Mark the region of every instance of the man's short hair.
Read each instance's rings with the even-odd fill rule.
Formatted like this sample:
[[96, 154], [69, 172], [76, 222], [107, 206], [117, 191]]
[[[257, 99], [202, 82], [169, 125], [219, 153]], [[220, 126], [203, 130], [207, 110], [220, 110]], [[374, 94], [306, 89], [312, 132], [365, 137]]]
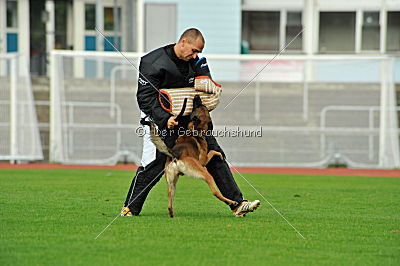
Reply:
[[186, 38], [190, 41], [188, 42], [193, 42], [197, 40], [200, 37], [203, 43], [205, 43], [205, 42], [204, 38], [202, 34], [198, 29], [194, 28], [190, 28], [186, 30], [185, 30], [180, 37], [179, 40], [180, 41], [184, 38]]

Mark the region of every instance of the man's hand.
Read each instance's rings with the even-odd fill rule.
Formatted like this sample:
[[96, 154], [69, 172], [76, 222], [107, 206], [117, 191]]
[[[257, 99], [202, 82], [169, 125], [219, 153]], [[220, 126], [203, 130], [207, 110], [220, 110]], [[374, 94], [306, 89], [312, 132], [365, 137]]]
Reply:
[[179, 124], [178, 123], [175, 119], [177, 118], [177, 116], [173, 116], [169, 118], [167, 122], [167, 126], [170, 130], [171, 129], [175, 126]]

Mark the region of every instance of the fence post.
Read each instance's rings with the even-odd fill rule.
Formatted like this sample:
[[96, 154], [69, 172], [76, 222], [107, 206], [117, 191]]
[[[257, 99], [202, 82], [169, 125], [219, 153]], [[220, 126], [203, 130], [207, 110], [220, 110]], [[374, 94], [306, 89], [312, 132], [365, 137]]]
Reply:
[[11, 80], [10, 89], [10, 152], [11, 158], [10, 163], [15, 163], [16, 161], [15, 159], [18, 152], [17, 142], [18, 138], [17, 123], [18, 114], [17, 113], [17, 87], [18, 65], [18, 56], [13, 56], [10, 61], [10, 82]]
[[60, 114], [61, 111], [59, 91], [60, 88], [56, 86], [59, 85], [59, 70], [57, 69], [59, 60], [57, 55], [54, 50], [50, 52], [50, 88], [50, 117], [49, 150], [49, 162], [56, 162], [60, 161], [60, 156], [62, 156], [61, 148], [62, 150], [62, 143], [59, 143], [61, 139], [61, 135], [60, 128], [56, 123], [61, 123], [61, 119]]
[[400, 166], [399, 149], [398, 128], [395, 93], [393, 74], [393, 64], [394, 60], [390, 58], [381, 60], [381, 77], [380, 75], [381, 83], [380, 115], [379, 156], [379, 167], [386, 168], [394, 168]]

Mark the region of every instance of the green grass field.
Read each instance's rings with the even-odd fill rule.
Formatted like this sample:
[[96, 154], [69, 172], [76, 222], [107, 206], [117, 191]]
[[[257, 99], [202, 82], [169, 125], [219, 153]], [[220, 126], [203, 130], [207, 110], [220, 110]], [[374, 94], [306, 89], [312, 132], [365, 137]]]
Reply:
[[133, 174], [129, 171], [91, 170], [0, 170], [1, 237], [0, 244], [0, 265], [182, 265], [272, 265], [277, 264], [400, 265], [400, 178], [379, 178], [245, 174], [246, 178], [306, 237], [305, 241], [237, 174], [236, 179], [246, 198], [262, 200], [260, 208], [243, 219], [234, 217], [225, 205], [212, 196], [207, 185], [201, 181], [182, 177], [178, 183], [175, 201], [175, 219], [168, 218], [166, 185], [163, 179], [152, 190], [140, 217], [118, 217], [99, 238], [94, 238], [118, 215]]

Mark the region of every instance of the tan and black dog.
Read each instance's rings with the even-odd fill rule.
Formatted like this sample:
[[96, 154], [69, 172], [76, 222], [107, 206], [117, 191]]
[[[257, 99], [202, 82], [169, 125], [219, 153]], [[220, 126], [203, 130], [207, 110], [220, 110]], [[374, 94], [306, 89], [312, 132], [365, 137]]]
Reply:
[[186, 175], [191, 177], [203, 179], [208, 185], [215, 196], [222, 201], [230, 205], [237, 204], [236, 202], [224, 197], [216, 188], [214, 180], [210, 173], [207, 170], [205, 166], [210, 161], [213, 156], [219, 156], [223, 159], [222, 153], [212, 150], [208, 152], [208, 146], [205, 137], [206, 132], [210, 130], [211, 120], [208, 110], [202, 103], [200, 97], [196, 95], [193, 101], [193, 110], [191, 114], [191, 121], [189, 122], [188, 129], [185, 134], [179, 136], [175, 144], [172, 148], [168, 148], [158, 134], [154, 123], [147, 123], [150, 125], [151, 139], [157, 148], [159, 150], [168, 156], [165, 167], [165, 175], [168, 186], [168, 197], [169, 201], [168, 208], [170, 218], [174, 217], [173, 206], [173, 202], [176, 185], [180, 175]]

